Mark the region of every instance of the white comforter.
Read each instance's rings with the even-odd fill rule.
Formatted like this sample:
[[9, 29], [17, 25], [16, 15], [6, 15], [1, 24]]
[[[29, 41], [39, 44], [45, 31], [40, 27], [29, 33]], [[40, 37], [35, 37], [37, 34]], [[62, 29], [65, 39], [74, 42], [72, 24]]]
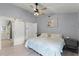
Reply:
[[40, 54], [44, 56], [61, 56], [61, 54], [64, 44], [64, 40], [62, 39], [58, 39], [54, 38], [56, 39], [50, 38], [43, 38], [35, 37], [37, 38], [32, 38], [28, 40], [27, 41], [25, 45], [25, 47], [27, 47], [31, 48]]

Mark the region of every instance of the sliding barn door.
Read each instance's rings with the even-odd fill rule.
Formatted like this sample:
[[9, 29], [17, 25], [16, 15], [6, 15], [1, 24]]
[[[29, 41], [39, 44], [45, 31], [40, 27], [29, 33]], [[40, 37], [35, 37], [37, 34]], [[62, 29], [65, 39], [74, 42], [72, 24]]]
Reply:
[[25, 40], [24, 35], [25, 35], [24, 28], [24, 22], [19, 21], [15, 21], [13, 24], [13, 34], [14, 32], [13, 37], [14, 41], [14, 45], [19, 45], [24, 43], [24, 38]]

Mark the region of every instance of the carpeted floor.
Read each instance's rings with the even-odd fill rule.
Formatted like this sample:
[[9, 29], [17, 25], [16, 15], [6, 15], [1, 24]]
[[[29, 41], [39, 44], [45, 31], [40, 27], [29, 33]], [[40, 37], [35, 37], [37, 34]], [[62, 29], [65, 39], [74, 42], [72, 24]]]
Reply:
[[[27, 48], [24, 47], [24, 45], [20, 45], [18, 46], [12, 47], [4, 48], [1, 50], [0, 51], [0, 56], [42, 56], [31, 49]], [[75, 53], [65, 50], [63, 54], [63, 56], [79, 56], [77, 55], [79, 54]]]
[[1, 42], [1, 47], [4, 48], [13, 46], [13, 41], [10, 39], [2, 39]]

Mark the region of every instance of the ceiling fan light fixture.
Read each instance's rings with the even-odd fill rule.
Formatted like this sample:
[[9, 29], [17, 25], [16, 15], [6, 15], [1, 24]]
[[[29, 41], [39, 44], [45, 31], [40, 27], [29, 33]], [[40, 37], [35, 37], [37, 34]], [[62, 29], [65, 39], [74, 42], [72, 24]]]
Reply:
[[34, 11], [36, 11], [36, 8], [34, 8]]
[[34, 13], [35, 16], [39, 16], [39, 13], [37, 12]]

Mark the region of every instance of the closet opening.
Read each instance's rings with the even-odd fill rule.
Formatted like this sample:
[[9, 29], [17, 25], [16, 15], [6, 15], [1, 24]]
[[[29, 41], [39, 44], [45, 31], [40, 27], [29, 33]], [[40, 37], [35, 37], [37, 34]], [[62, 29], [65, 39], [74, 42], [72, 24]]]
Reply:
[[5, 48], [13, 46], [13, 42], [12, 33], [12, 22], [9, 20], [5, 20], [2, 25], [2, 29], [1, 38], [1, 47], [2, 49]]

